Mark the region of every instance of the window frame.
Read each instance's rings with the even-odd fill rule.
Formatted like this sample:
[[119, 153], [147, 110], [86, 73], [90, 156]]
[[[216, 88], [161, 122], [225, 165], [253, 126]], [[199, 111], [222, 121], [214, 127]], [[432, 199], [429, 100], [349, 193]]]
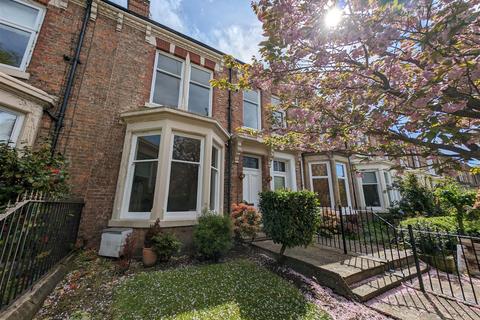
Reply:
[[10, 140], [6, 143], [10, 146], [14, 147], [17, 145], [19, 137], [23, 127], [23, 125], [25, 118], [25, 114], [22, 113], [7, 107], [0, 105], [0, 111], [1, 111], [15, 115], [17, 117], [11, 133], [10, 136]]
[[31, 59], [38, 37], [45, 15], [46, 9], [45, 7], [33, 2], [24, 0], [12, 0], [12, 1], [32, 8], [38, 10], [37, 17], [35, 23], [35, 30], [28, 27], [23, 26], [17, 23], [4, 18], [0, 18], [0, 23], [8, 26], [12, 28], [21, 30], [25, 32], [29, 32], [30, 34], [29, 40], [26, 49], [19, 67], [12, 66], [7, 64], [0, 63], [0, 66], [2, 66], [16, 70], [25, 71]]
[[143, 136], [158, 135], [160, 136], [159, 152], [157, 156], [157, 172], [155, 177], [155, 181], [158, 176], [161, 164], [161, 157], [160, 152], [163, 141], [163, 134], [162, 130], [151, 130], [153, 131], [133, 132], [130, 144], [130, 149], [128, 161], [128, 165], [126, 175], [124, 193], [120, 215], [120, 219], [125, 220], [149, 220], [154, 206], [155, 206], [155, 200], [158, 187], [159, 186], [155, 185], [154, 198], [152, 209], [148, 212], [129, 212], [129, 205], [131, 197], [133, 178], [135, 167], [135, 163], [148, 162], [153, 162], [154, 159], [135, 160], [135, 156], [137, 149], [137, 144], [138, 138]]
[[[342, 177], [340, 178], [336, 172], [337, 184], [339, 192], [340, 193], [340, 190], [338, 180], [341, 179], [346, 180], [345, 181], [345, 185], [347, 198], [347, 203], [348, 207], [352, 207], [350, 193], [350, 188], [348, 176], [347, 166], [345, 163], [339, 162], [335, 162], [335, 166], [339, 165], [343, 166], [344, 174], [345, 172], [345, 177]], [[341, 199], [337, 199], [340, 201], [341, 201]], [[340, 194], [338, 195], [341, 197]], [[336, 170], [336, 166], [335, 169]]]
[[[192, 80], [191, 77], [191, 72], [192, 68], [196, 68], [202, 71], [207, 72], [210, 74], [210, 82], [213, 78], [213, 72], [210, 70], [204, 67], [194, 64], [189, 61], [188, 62], [186, 61], [187, 65], [189, 65], [188, 80], [188, 90], [185, 90], [185, 107], [187, 112], [202, 116], [202, 115], [199, 114], [191, 111], [190, 112], [189, 107], [190, 85], [192, 82], [196, 85], [206, 88], [206, 86], [205, 85]], [[213, 89], [209, 82], [209, 106], [208, 113], [207, 117], [212, 117], [213, 94]]]
[[[220, 208], [220, 198], [219, 194], [221, 189], [220, 186], [221, 163], [222, 159], [221, 154], [221, 148], [214, 143], [213, 142], [211, 151], [213, 154], [213, 151], [214, 147], [217, 151], [217, 167], [213, 167], [213, 159], [211, 159], [210, 168], [210, 176], [209, 205], [209, 209], [214, 211], [219, 214]], [[211, 204], [212, 196], [211, 194], [212, 190], [212, 183], [211, 174], [212, 170], [216, 171], [216, 177], [215, 182], [216, 186], [215, 190], [217, 191], [215, 195], [214, 194], [214, 199], [213, 210], [212, 207], [212, 202]]]
[[[196, 220], [201, 212], [202, 195], [204, 191], [202, 187], [205, 146], [205, 137], [193, 135], [191, 134], [178, 131], [172, 131], [170, 135], [168, 160], [167, 169], [167, 175], [164, 199], [164, 220], [173, 220], [177, 221], [186, 220]], [[183, 163], [197, 164], [193, 162], [173, 159], [173, 148], [175, 136], [179, 136], [193, 139], [200, 140], [200, 158], [199, 164], [198, 171], [199, 169], [197, 185], [197, 196], [196, 211], [182, 211], [168, 212], [168, 202], [170, 187], [171, 167], [172, 161]]]
[[[272, 175], [272, 181], [271, 186], [272, 190], [275, 190], [275, 183], [274, 181], [275, 177], [283, 177], [285, 180], [284, 189], [286, 190], [290, 189], [289, 172], [290, 174], [289, 168], [290, 170], [290, 161], [288, 160], [278, 158], [274, 158], [271, 163], [272, 167]], [[274, 162], [283, 162], [285, 165], [285, 170], [284, 172], [280, 171], [275, 171]]]
[[[246, 128], [255, 130], [259, 131], [262, 130], [261, 106], [261, 91], [257, 89], [255, 90], [251, 90], [247, 89], [247, 90], [257, 92], [257, 102], [255, 102], [245, 97], [245, 89], [242, 93], [242, 128]], [[245, 101], [252, 103], [256, 103], [257, 105], [257, 122], [258, 128], [253, 128], [245, 125]]]
[[178, 101], [178, 105], [174, 109], [182, 109], [182, 102], [183, 90], [185, 79], [185, 72], [186, 66], [185, 68], [186, 61], [175, 56], [159, 50], [156, 51], [154, 66], [153, 70], [153, 74], [150, 93], [150, 104], [157, 106], [172, 107], [166, 105], [160, 104], [153, 101], [155, 91], [155, 87], [157, 76], [157, 70], [165, 74], [178, 78], [178, 76], [167, 71], [158, 68], [158, 61], [159, 55], [163, 55], [167, 57], [178, 61], [182, 63], [182, 66], [180, 74], [180, 81]]
[[[331, 172], [330, 163], [329, 161], [311, 161], [313, 162], [308, 162], [309, 169], [310, 183], [310, 187], [311, 191], [315, 192], [313, 186], [313, 180], [316, 179], [324, 179], [326, 178], [328, 182], [330, 199], [330, 207], [333, 208], [335, 207], [335, 200], [333, 190], [332, 176]], [[312, 165], [316, 165], [314, 164], [325, 164], [327, 169], [327, 176], [314, 176], [313, 174]], [[327, 207], [329, 206], [324, 206], [321, 204], [322, 207]]]
[[[381, 192], [381, 181], [378, 170], [362, 170], [361, 173], [362, 173], [361, 180], [361, 187], [363, 199], [363, 203], [364, 203], [366, 208], [379, 209], [383, 208], [385, 206], [384, 203], [383, 196]], [[367, 206], [365, 196], [363, 185], [375, 185], [377, 186], [377, 193], [379, 200], [380, 205], [378, 206]], [[367, 183], [365, 184], [363, 181], [363, 175], [366, 173], [375, 173], [376, 183]]]
[[[282, 116], [282, 120], [280, 125], [273, 123], [273, 120], [272, 123], [272, 128], [275, 129], [287, 128], [286, 115], [286, 111], [284, 110], [272, 110], [272, 118], [274, 118], [273, 114], [276, 112], [281, 114]], [[272, 95], [270, 101], [271, 99], [271, 105], [275, 105], [272, 103], [272, 99], [277, 99], [281, 104], [281, 101], [279, 97], [278, 96]]]

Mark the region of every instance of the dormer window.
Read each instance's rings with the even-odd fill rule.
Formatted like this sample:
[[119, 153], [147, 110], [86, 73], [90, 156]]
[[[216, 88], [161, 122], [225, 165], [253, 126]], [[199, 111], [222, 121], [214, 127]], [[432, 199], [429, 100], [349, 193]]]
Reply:
[[189, 60], [182, 60], [176, 57], [163, 53], [158, 52], [156, 62], [152, 86], [151, 101], [154, 105], [164, 106], [176, 108], [205, 116], [211, 116], [212, 96], [212, 92], [210, 82], [213, 76], [211, 71], [200, 66], [193, 65]]

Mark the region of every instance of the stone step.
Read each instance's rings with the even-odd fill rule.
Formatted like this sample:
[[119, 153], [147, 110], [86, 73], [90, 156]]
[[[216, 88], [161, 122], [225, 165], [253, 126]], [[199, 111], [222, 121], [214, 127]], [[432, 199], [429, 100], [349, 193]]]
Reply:
[[[392, 271], [386, 271], [382, 274], [370, 278], [352, 285], [351, 286], [353, 294], [362, 302], [367, 301], [385, 292], [398, 286], [403, 281], [411, 279], [417, 276], [416, 268], [413, 264], [413, 266], [403, 268]], [[421, 273], [428, 271], [427, 265], [421, 263], [420, 267]]]

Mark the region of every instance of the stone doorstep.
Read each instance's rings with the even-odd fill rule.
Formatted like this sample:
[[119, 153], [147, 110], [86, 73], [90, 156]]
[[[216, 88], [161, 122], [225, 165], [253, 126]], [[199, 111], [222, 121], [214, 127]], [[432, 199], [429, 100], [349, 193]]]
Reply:
[[9, 307], [0, 313], [0, 319], [5, 320], [23, 320], [32, 319], [42, 306], [44, 301], [60, 281], [64, 278], [68, 271], [70, 264], [76, 253], [72, 253], [61, 261], [49, 272], [44, 276], [29, 290], [12, 303]]

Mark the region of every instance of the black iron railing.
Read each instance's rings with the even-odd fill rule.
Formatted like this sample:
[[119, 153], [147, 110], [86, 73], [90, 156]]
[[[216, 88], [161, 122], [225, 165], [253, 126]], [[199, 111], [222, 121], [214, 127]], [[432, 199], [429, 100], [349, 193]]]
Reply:
[[455, 298], [470, 303], [479, 304], [480, 298], [480, 238], [464, 235], [448, 233], [430, 229], [417, 225], [404, 228], [398, 226], [398, 221], [389, 220], [377, 213], [371, 209], [358, 209], [340, 207], [336, 208], [320, 208], [320, 223], [317, 239], [319, 244], [340, 249], [345, 253], [354, 253], [372, 257], [385, 261], [390, 269], [400, 275], [410, 285], [429, 292]]
[[76, 241], [83, 203], [79, 201], [29, 199], [17, 202], [13, 207], [8, 207], [0, 217], [0, 310], [4, 308], [30, 288], [53, 267], [64, 258], [73, 250]]

